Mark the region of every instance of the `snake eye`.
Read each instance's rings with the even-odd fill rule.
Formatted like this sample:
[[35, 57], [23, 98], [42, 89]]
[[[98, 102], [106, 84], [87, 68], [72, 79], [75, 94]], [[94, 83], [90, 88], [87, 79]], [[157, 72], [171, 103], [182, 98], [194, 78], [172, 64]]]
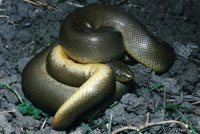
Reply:
[[117, 81], [123, 82], [127, 82], [133, 79], [134, 78], [134, 74], [130, 68], [128, 66], [121, 62], [117, 60], [113, 60], [115, 61], [112, 61], [105, 64], [108, 65], [112, 70], [115, 76]]

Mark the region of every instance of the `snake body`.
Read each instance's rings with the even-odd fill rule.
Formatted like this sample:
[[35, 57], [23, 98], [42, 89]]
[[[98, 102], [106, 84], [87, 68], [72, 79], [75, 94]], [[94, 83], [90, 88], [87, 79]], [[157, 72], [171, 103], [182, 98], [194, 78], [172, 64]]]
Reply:
[[[116, 81], [116, 77], [113, 73], [113, 69], [107, 65], [101, 63], [107, 63], [122, 56], [125, 51], [136, 60], [142, 63], [156, 72], [164, 72], [170, 67], [173, 62], [174, 54], [173, 50], [170, 46], [150, 35], [138, 21], [137, 19], [123, 10], [112, 6], [98, 5], [92, 5], [76, 10], [68, 14], [61, 26], [59, 36], [59, 41], [48, 47], [33, 58], [25, 67], [22, 74], [22, 84], [25, 95], [35, 104], [47, 111], [55, 113], [54, 119], [52, 123], [52, 128], [59, 130], [63, 130], [73, 123], [82, 113], [89, 111], [94, 107], [100, 106], [102, 102], [111, 103], [115, 100], [123, 95], [128, 89], [125, 85], [120, 82]], [[118, 68], [122, 69], [124, 67], [117, 67], [116, 72], [118, 72]]]

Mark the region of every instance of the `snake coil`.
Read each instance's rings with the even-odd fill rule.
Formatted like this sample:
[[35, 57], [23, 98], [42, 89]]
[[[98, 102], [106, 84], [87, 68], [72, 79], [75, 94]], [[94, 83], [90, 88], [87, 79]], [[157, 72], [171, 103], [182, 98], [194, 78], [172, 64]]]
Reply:
[[[68, 14], [61, 26], [59, 36], [59, 41], [48, 47], [34, 57], [25, 67], [22, 74], [22, 84], [25, 95], [35, 104], [47, 111], [55, 113], [54, 119], [52, 123], [52, 128], [59, 130], [63, 130], [73, 123], [82, 113], [89, 111], [89, 113], [91, 108], [100, 106], [104, 101], [108, 105], [121, 96], [129, 89], [122, 83], [117, 80], [112, 68], [107, 65], [101, 63], [107, 63], [122, 56], [126, 50], [131, 57], [157, 72], [163, 72], [167, 70], [173, 62], [174, 57], [174, 53], [172, 48], [164, 42], [157, 39], [148, 33], [135, 17], [120, 9], [112, 6], [98, 5], [91, 5], [86, 7], [76, 10]], [[126, 67], [116, 65], [115, 72], [120, 72]], [[119, 75], [128, 76], [123, 71]], [[134, 78], [132, 74], [129, 78], [130, 79]]]

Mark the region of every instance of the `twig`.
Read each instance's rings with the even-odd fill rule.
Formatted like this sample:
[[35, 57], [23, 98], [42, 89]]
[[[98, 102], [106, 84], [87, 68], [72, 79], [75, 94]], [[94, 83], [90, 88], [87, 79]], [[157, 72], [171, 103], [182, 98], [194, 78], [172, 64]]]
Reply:
[[67, 1], [68, 5], [77, 7], [81, 8], [79, 7], [83, 7], [85, 6], [80, 4], [74, 3], [69, 1], [68, 3]]
[[127, 0], [128, 6], [129, 7], [138, 8], [143, 9], [141, 6], [134, 4], [131, 3], [130, 0]]
[[189, 126], [184, 123], [179, 121], [173, 120], [167, 120], [169, 121], [165, 121], [152, 123], [144, 124], [146, 125], [138, 127], [132, 126], [128, 126], [120, 128], [114, 131], [112, 131], [112, 134], [116, 134], [122, 131], [126, 130], [130, 130], [137, 131], [137, 132], [141, 130], [149, 127], [161, 125], [165, 124], [174, 123], [182, 125], [186, 128], [189, 128], [187, 127]]
[[9, 16], [5, 15], [0, 15], [0, 18], [9, 18]]
[[200, 104], [200, 101], [199, 101], [192, 103], [192, 105], [196, 105]]
[[0, 9], [0, 12], [5, 12], [7, 10], [5, 9]]
[[[197, 103], [197, 105], [200, 100], [200, 98], [198, 97], [197, 97], [190, 95], [186, 95], [188, 96], [183, 96], [183, 100], [181, 101], [185, 102], [189, 102], [194, 103], [193, 106], [196, 102]], [[173, 99], [177, 97], [175, 96], [171, 96], [171, 98], [166, 100], [168, 102], [175, 102], [175, 99]], [[180, 96], [180, 98], [181, 98], [181, 97]]]
[[47, 121], [48, 117], [46, 117], [40, 129], [43, 129]]
[[7, 78], [7, 76], [0, 76], [0, 80], [2, 78]]
[[24, 0], [24, 1], [32, 4], [37, 6], [41, 6], [35, 2], [34, 2], [30, 0]]
[[15, 112], [16, 112], [15, 108], [14, 110], [4, 111], [0, 112], [0, 114], [10, 113]]
[[166, 99], [166, 102], [175, 102], [175, 99]]
[[167, 93], [166, 88], [164, 88], [164, 93], [163, 106], [163, 111], [165, 114], [166, 110], [166, 91]]
[[33, 4], [33, 5], [47, 7], [48, 9], [52, 9], [56, 11], [65, 12], [63, 10], [53, 5], [50, 5], [46, 2], [42, 0], [34, 0], [36, 1], [28, 0], [23, 0], [26, 2]]
[[183, 89], [182, 91], [183, 86], [181, 86], [180, 90], [179, 88], [180, 96], [180, 100], [182, 104], [183, 101]]
[[146, 125], [149, 123], [149, 118], [150, 120], [149, 115], [149, 111], [147, 114], [145, 126]]
[[200, 111], [197, 109], [193, 111], [194, 114], [198, 116], [200, 116]]
[[198, 59], [192, 59], [192, 61], [199, 62], [200, 62], [200, 60]]
[[128, 1], [126, 0], [120, 0], [116, 2], [116, 5], [121, 5], [126, 2], [128, 3]]

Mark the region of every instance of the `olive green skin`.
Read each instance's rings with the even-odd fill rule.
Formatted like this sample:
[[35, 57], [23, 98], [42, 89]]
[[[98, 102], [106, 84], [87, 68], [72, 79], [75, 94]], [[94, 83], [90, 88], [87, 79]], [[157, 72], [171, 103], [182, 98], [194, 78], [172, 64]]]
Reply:
[[[139, 62], [150, 68], [155, 71], [161, 73], [168, 70], [168, 69], [172, 64], [174, 60], [174, 53], [173, 48], [164, 42], [149, 34], [137, 19], [132, 15], [118, 8], [112, 6], [98, 5], [91, 5], [86, 7], [79, 9], [68, 14], [61, 26], [59, 36], [60, 43], [67, 52], [69, 57], [78, 62], [83, 63], [107, 62], [121, 55], [126, 51], [130, 56]], [[116, 29], [112, 33], [102, 30], [97, 30], [105, 27]], [[123, 39], [123, 43], [121, 43], [119, 34], [115, 31], [119, 31], [121, 34]], [[87, 27], [91, 27], [90, 29]]]
[[[55, 113], [56, 111], [52, 125], [53, 128], [59, 130], [63, 130], [73, 123], [81, 114], [102, 103], [101, 102], [109, 104], [124, 94], [128, 88], [122, 83], [115, 81], [115, 76], [108, 65], [98, 64], [100, 62], [106, 63], [123, 55], [125, 51], [133, 58], [155, 71], [160, 73], [168, 70], [174, 59], [174, 54], [173, 50], [170, 46], [150, 35], [147, 32], [137, 19], [123, 10], [115, 7], [102, 5], [91, 5], [72, 12], [67, 16], [61, 26], [59, 36], [59, 42], [56, 43], [48, 47], [33, 58], [25, 67], [22, 74], [22, 84], [24, 93], [34, 104], [47, 111]], [[79, 71], [73, 71], [73, 67], [78, 65], [69, 59], [64, 60], [65, 55], [69, 57], [77, 62], [87, 64], [81, 66]], [[54, 59], [55, 54], [57, 54], [64, 58], [62, 60]], [[101, 73], [95, 76], [95, 74], [102, 70], [100, 66], [106, 70]], [[109, 31], [107, 27], [112, 27], [118, 31], [113, 30]], [[69, 66], [68, 72], [63, 67]], [[102, 27], [106, 27], [106, 29], [96, 30]], [[89, 66], [89, 69], [85, 69], [85, 66]], [[123, 38], [123, 42], [122, 44], [121, 38]], [[70, 77], [66, 76], [70, 73]], [[87, 86], [89, 90], [85, 89]]]
[[[42, 109], [51, 113], [56, 113], [54, 119], [52, 123], [52, 127], [57, 130], [63, 130], [70, 125], [76, 120], [78, 116], [85, 112], [90, 113], [95, 112], [95, 110], [103, 110], [128, 91], [128, 87], [120, 82], [116, 82], [111, 69], [107, 65], [97, 64], [87, 64], [92, 66], [91, 71], [88, 71], [89, 73], [84, 73], [88, 70], [83, 67], [76, 69], [72, 66], [77, 63], [71, 63], [65, 67], [73, 69], [66, 69], [62, 67], [64, 66], [59, 66], [56, 62], [52, 60], [51, 51], [55, 49], [60, 44], [55, 43], [48, 47], [34, 57], [26, 66], [23, 71], [22, 76], [22, 82], [23, 90], [27, 98], [29, 98], [34, 104]], [[93, 66], [99, 68], [102, 66], [107, 69], [101, 73], [100, 72], [94, 79], [91, 75], [90, 72], [99, 72], [97, 71], [93, 70]], [[85, 84], [88, 88], [80, 88]], [[100, 81], [101, 76], [105, 76]], [[108, 73], [105, 74], [106, 70]], [[73, 72], [75, 69], [75, 73]]]

